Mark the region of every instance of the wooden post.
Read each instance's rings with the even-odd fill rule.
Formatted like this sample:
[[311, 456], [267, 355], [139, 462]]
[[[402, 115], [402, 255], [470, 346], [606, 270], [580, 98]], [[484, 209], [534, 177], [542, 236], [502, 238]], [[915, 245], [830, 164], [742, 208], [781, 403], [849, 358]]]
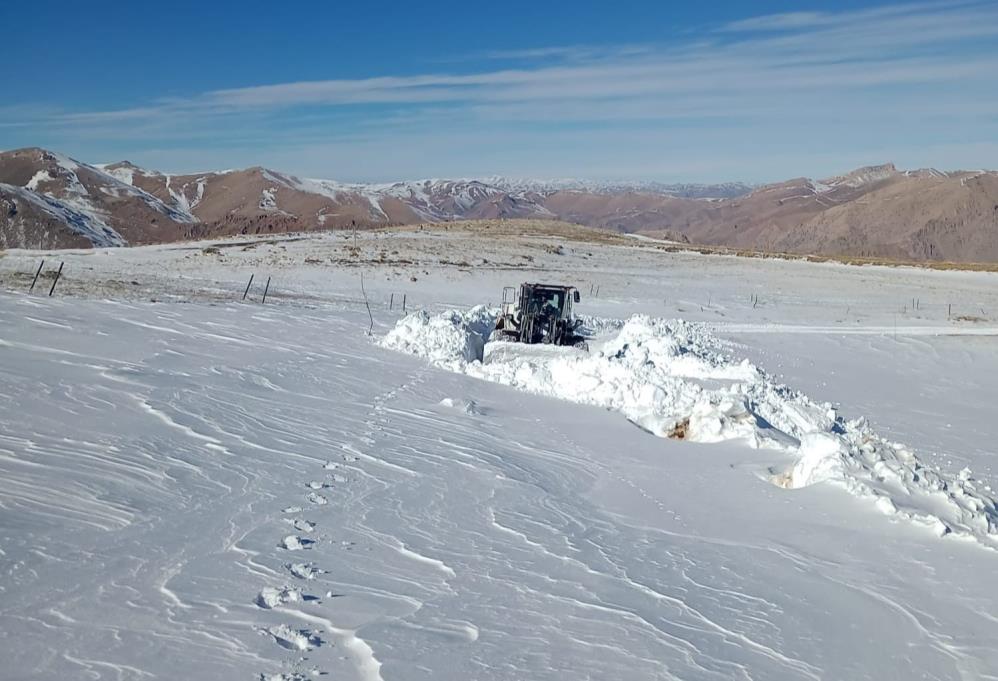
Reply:
[[35, 286], [44, 265], [44, 258], [40, 264], [33, 279], [29, 292], [32, 292]]
[[370, 336], [373, 332], [373, 324], [374, 322], [373, 317], [365, 290], [363, 278], [363, 272], [361, 272], [360, 277], [361, 288], [364, 299], [365, 305], [369, 315], [370, 323], [369, 330], [366, 334]]
[[261, 304], [265, 304], [267, 296], [269, 289], [271, 278], [269, 275], [266, 283], [265, 288], [265, 289], [261, 303]]
[[55, 278], [53, 282], [48, 295], [51, 297], [60, 278], [62, 270], [63, 270], [64, 262], [60, 262], [60, 266], [58, 270]]
[[950, 319], [952, 314], [952, 303], [948, 304], [948, 319]]
[[244, 292], [244, 294], [242, 298], [244, 301], [247, 297], [249, 291], [253, 281], [254, 276], [252, 273], [251, 276]]
[[403, 311], [404, 315], [406, 313], [407, 303], [407, 294], [404, 293], [403, 296], [402, 307], [403, 305]]
[[394, 297], [394, 293], [391, 293], [390, 296], [390, 310], [393, 310]]

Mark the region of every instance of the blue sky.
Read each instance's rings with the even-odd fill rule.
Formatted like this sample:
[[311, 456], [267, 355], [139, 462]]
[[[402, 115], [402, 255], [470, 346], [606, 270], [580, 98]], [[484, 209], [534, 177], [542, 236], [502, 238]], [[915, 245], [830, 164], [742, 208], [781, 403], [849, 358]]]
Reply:
[[364, 181], [425, 177], [515, 176], [678, 181], [768, 181], [803, 175], [821, 177], [860, 165], [892, 161], [903, 167], [998, 168], [998, 2], [964, 1], [899, 3], [840, 2], [553, 2], [264, 3], [6, 2], [0, 6], [0, 58], [7, 68], [0, 100], [0, 148], [42, 145], [94, 163], [126, 158], [144, 166], [175, 172], [260, 165], [307, 176]]

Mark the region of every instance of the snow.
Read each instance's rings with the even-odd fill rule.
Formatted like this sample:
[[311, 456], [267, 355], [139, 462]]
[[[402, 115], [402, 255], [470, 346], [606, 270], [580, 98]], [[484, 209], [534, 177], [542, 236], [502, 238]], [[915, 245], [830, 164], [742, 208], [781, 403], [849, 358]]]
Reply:
[[[114, 175], [103, 171], [96, 170], [102, 175], [101, 179], [106, 183], [101, 188], [106, 191], [110, 190], [115, 196], [126, 195], [140, 199], [152, 210], [181, 223], [193, 223], [198, 221], [196, 217], [191, 214], [189, 208], [179, 203], [175, 206], [168, 205], [157, 197], [129, 183], [124, 182]], [[175, 196], [171, 190], [171, 196]], [[59, 200], [65, 200], [62, 196]]]
[[298, 588], [282, 587], [284, 588], [265, 587], [260, 593], [257, 600], [257, 604], [264, 608], [270, 609], [290, 603], [298, 603], [303, 601], [302, 590]]
[[259, 203], [259, 208], [263, 210], [273, 212], [279, 210], [277, 204], [275, 196], [277, 189], [275, 186], [270, 188], [266, 188], [262, 191]]
[[54, 179], [47, 170], [41, 170], [34, 175], [25, 186], [25, 188], [33, 191], [37, 191], [40, 183], [53, 181]]
[[278, 645], [289, 650], [308, 651], [315, 647], [322, 645], [323, 641], [316, 633], [307, 629], [295, 629], [287, 625], [282, 624], [262, 630], [271, 636]]
[[[530, 205], [533, 214], [553, 214], [529, 196], [529, 190], [494, 186], [478, 180], [453, 180], [431, 179], [386, 183], [345, 183], [331, 180], [315, 179], [303, 179], [263, 170], [265, 179], [305, 192], [316, 194], [338, 200], [345, 194], [358, 194], [368, 202], [372, 218], [389, 219], [381, 203], [387, 198], [404, 199], [409, 206], [420, 218], [428, 221], [451, 220], [463, 217], [465, 211], [483, 198], [496, 197], [508, 191], [513, 199]], [[324, 222], [324, 216], [319, 215], [320, 223]]]
[[846, 186], [852, 188], [857, 188], [887, 179], [899, 174], [893, 164], [882, 164], [884, 165], [870, 166], [857, 169], [845, 175], [824, 180], [822, 183], [835, 186]]
[[103, 221], [103, 214], [93, 210], [89, 203], [63, 199], [55, 199], [47, 194], [35, 192], [28, 189], [0, 183], [0, 189], [15, 195], [18, 199], [34, 205], [58, 220], [62, 221], [75, 233], [87, 239], [96, 247], [113, 247], [126, 245], [124, 238]]
[[559, 191], [580, 191], [603, 194], [635, 192], [667, 195], [686, 198], [707, 200], [737, 197], [751, 192], [755, 186], [739, 182], [730, 182], [714, 184], [680, 183], [670, 184], [659, 182], [637, 181], [602, 181], [571, 178], [550, 179], [546, 180], [511, 178], [500, 176], [489, 176], [479, 181], [507, 191], [528, 192], [547, 194]]
[[172, 175], [165, 175], [166, 188], [173, 200], [175, 208], [185, 214], [190, 216], [192, 220], [197, 220], [193, 213], [193, 209], [199, 205], [204, 197], [207, 178], [203, 177], [197, 178], [196, 183], [195, 197], [191, 201], [187, 196], [183, 188], [178, 191], [171, 186], [174, 179]]
[[[989, 502], [998, 483], [993, 416], [998, 298], [995, 275], [748, 259], [665, 252], [647, 241], [615, 247], [534, 236], [485, 237], [451, 230], [213, 241], [222, 256], [193, 244], [63, 253], [8, 251], [0, 261], [0, 631], [0, 651], [12, 678], [551, 679], [778, 679], [989, 678], [998, 666], [996, 552], [990, 549]], [[547, 279], [579, 285], [585, 324], [595, 336], [588, 352], [484, 343], [503, 285]], [[66, 260], [56, 297], [24, 293], [40, 257]], [[265, 306], [256, 287], [240, 301], [250, 272], [275, 277]], [[409, 316], [388, 307], [391, 292], [408, 294]], [[947, 317], [948, 303], [981, 319], [973, 323]], [[689, 417], [682, 440], [659, 435]], [[375, 334], [358, 283], [363, 273]], [[397, 263], [377, 262], [387, 249], [398, 250]]]
[[347, 184], [329, 180], [313, 179], [300, 179], [296, 177], [280, 175], [264, 170], [265, 177], [271, 181], [275, 181], [300, 191], [316, 194], [338, 200], [343, 193], [352, 192], [360, 194], [369, 204], [372, 217], [388, 219], [381, 205], [382, 198], [381, 185]]
[[[28, 197], [27, 192], [21, 192], [22, 198], [45, 208], [46, 212], [64, 221], [76, 233], [87, 238], [97, 247], [123, 246], [126, 242], [108, 223], [110, 214], [93, 203], [90, 193], [77, 174], [82, 166], [71, 158], [57, 153], [51, 155], [59, 169], [59, 177], [53, 177], [47, 169], [37, 172], [24, 187], [32, 196]], [[166, 205], [156, 197], [132, 185], [131, 169], [121, 168], [129, 171], [126, 179], [119, 173], [94, 166], [84, 166], [88, 171], [96, 175], [99, 182], [97, 188], [100, 192], [115, 197], [126, 195], [139, 198], [151, 209], [180, 223], [192, 223], [198, 221], [188, 211], [178, 210]], [[40, 191], [39, 184], [62, 179], [64, 184], [57, 193]]]
[[135, 169], [130, 166], [120, 166], [116, 168], [111, 168], [98, 164], [94, 166], [104, 171], [114, 177], [121, 182], [134, 187], [134, 175]]
[[483, 346], [498, 314], [477, 306], [464, 314], [453, 310], [432, 317], [421, 311], [404, 318], [381, 340], [383, 346], [428, 358], [436, 365], [531, 392], [615, 410], [651, 434], [697, 442], [745, 441], [752, 448], [767, 447], [791, 451], [795, 462], [765, 474], [778, 486], [795, 489], [831, 480], [854, 494], [870, 499], [879, 509], [932, 528], [939, 533], [970, 538], [998, 550], [998, 510], [995, 500], [963, 473], [956, 477], [934, 473], [908, 448], [880, 437], [861, 419], [845, 422], [828, 403], [820, 404], [777, 383], [745, 359], [736, 360], [718, 353], [719, 342], [701, 325], [636, 316], [611, 337], [593, 342], [591, 353], [571, 348], [542, 347], [524, 350], [518, 343], [496, 342]]

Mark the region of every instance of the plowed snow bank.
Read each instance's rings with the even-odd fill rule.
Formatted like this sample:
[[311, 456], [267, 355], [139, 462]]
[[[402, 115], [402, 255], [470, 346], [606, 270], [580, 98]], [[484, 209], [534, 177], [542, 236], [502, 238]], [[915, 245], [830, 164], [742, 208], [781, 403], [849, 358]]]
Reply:
[[[634, 316], [608, 337], [590, 344], [591, 351], [486, 341], [498, 311], [479, 306], [465, 312], [453, 310], [433, 316], [421, 311], [403, 318], [381, 341], [382, 346], [427, 358], [438, 366], [534, 393], [617, 410], [639, 426], [659, 436], [681, 436], [696, 443], [743, 439], [752, 447], [776, 448], [792, 453], [795, 461], [784, 470], [770, 471], [772, 483], [789, 489], [824, 482], [836, 484], [859, 496], [872, 498], [880, 511], [924, 524], [940, 535], [952, 534], [973, 538], [987, 547], [998, 548], [998, 510], [995, 500], [979, 489], [968, 470], [955, 477], [926, 468], [908, 447], [882, 439], [861, 419], [846, 422], [829, 404], [821, 404], [774, 381], [747, 360], [737, 361], [720, 351], [718, 342], [702, 325]], [[616, 324], [591, 325], [614, 330]]]

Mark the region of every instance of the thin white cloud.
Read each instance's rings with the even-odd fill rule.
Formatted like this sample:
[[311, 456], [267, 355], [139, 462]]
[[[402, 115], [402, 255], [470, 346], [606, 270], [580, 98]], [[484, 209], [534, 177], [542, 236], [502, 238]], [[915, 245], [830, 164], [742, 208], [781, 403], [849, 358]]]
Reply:
[[[906, 120], [913, 126], [930, 121], [955, 128], [977, 116], [994, 115], [998, 102], [993, 73], [998, 73], [998, 3], [973, 1], [915, 3], [844, 12], [798, 12], [747, 18], [720, 26], [697, 41], [666, 45], [556, 46], [489, 52], [477, 56], [484, 66], [476, 73], [432, 73], [281, 83], [216, 90], [118, 110], [69, 112], [24, 118], [0, 108], [0, 127], [25, 123], [65, 134], [85, 130], [94, 137], [182, 139], [252, 140], [254, 134], [273, 146], [286, 139], [275, 128], [297, 127], [297, 134], [329, 139], [336, 127], [337, 145], [362, 131], [370, 145], [414, 144], [413, 135], [435, 140], [488, 128], [511, 140], [540, 138], [530, 126], [545, 126], [544, 135], [559, 124], [601, 125], [605, 131], [658, 122], [660, 136], [676, 135], [669, 127], [699, 120], [703, 126], [738, 126], [756, 136], [805, 118], [819, 125], [863, 126], [872, 121]], [[367, 106], [364, 119], [350, 114], [356, 106]], [[614, 137], [609, 132], [601, 137], [608, 145]], [[943, 133], [926, 127], [930, 138]], [[494, 68], [506, 61], [517, 68]], [[959, 145], [964, 141], [936, 140]]]
[[748, 18], [728, 23], [719, 29], [721, 31], [732, 32], [774, 31], [805, 28], [829, 24], [834, 15], [823, 12], [792, 12]]
[[522, 60], [526, 61], [539, 60], [555, 60], [580, 62], [617, 57], [629, 57], [654, 53], [656, 49], [654, 45], [638, 44], [629, 45], [587, 45], [547, 46], [507, 50], [494, 50], [483, 52], [478, 55], [485, 59], [504, 60]]
[[[978, 78], [994, 72], [995, 52], [973, 52], [973, 40], [998, 38], [998, 4], [965, 3], [947, 8], [935, 2], [834, 14], [798, 13], [757, 18], [727, 25], [729, 32], [774, 25], [789, 29], [775, 36], [754, 37], [674, 48], [628, 47], [609, 49], [551, 47], [505, 53], [535, 60], [534, 66], [457, 75], [443, 73], [284, 83], [216, 90], [185, 99], [115, 111], [75, 113], [67, 117], [74, 122], [121, 121], [161, 115], [238, 114], [250, 110], [364, 104], [480, 103], [490, 101], [543, 101], [557, 98], [598, 99], [668, 93], [678, 96], [706, 89], [722, 89], [730, 92], [761, 88], [790, 97], [797, 90], [825, 87], [849, 88], [946, 81], [955, 78]], [[551, 55], [587, 58], [550, 66]]]
[[742, 33], [788, 31], [823, 27], [852, 26], [874, 23], [878, 24], [899, 18], [945, 14], [968, 8], [987, 5], [980, 0], [938, 0], [926, 2], [902, 3], [842, 12], [819, 11], [802, 11], [756, 16], [730, 22], [718, 28], [718, 32]]

